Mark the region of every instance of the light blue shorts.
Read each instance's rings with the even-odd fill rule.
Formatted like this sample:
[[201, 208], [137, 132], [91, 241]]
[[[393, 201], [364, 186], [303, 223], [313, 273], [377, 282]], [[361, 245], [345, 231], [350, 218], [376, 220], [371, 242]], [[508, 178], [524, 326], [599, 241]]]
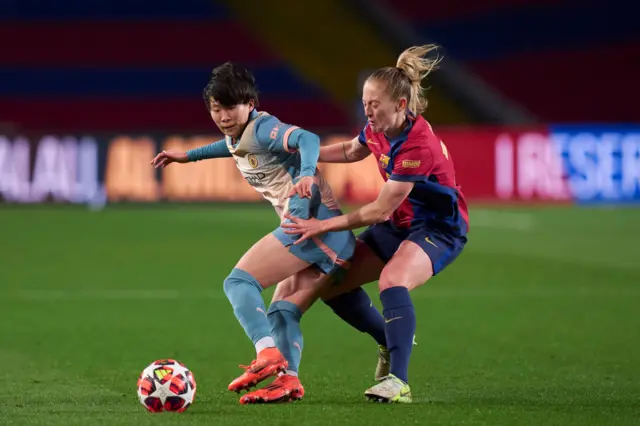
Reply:
[[[355, 235], [350, 231], [329, 232], [309, 239], [298, 245], [293, 244], [301, 236], [286, 234], [283, 228], [279, 227], [272, 232], [284, 246], [289, 248], [289, 251], [297, 257], [319, 268], [323, 273], [331, 275], [347, 268], [349, 259], [353, 256], [355, 246]], [[302, 199], [295, 195], [289, 200], [289, 211], [292, 216], [307, 219], [310, 215], [322, 220], [344, 214], [339, 210], [331, 210], [319, 200], [319, 194], [315, 193], [312, 199]], [[284, 223], [292, 223], [287, 218]]]

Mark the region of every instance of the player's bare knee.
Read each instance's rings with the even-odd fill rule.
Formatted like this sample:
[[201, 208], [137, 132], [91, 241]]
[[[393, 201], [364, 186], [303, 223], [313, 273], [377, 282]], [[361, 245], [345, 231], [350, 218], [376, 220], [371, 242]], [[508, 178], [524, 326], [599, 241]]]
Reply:
[[293, 281], [293, 277], [290, 277], [278, 283], [273, 294], [272, 298], [272, 302], [283, 300], [288, 297], [296, 291], [295, 287], [295, 283]]
[[317, 298], [317, 292], [314, 292], [313, 289], [301, 287], [297, 286], [293, 280], [286, 280], [277, 286], [272, 299], [272, 303], [283, 301], [289, 302], [297, 306], [299, 310], [303, 313], [314, 303]]
[[297, 305], [302, 312], [304, 312], [310, 308], [315, 302], [319, 298], [320, 292], [322, 288], [318, 286], [302, 286], [296, 291], [284, 299], [288, 301]]
[[392, 287], [406, 287], [409, 285], [406, 281], [406, 274], [404, 271], [398, 270], [398, 268], [385, 267], [382, 272], [379, 279], [379, 288], [380, 292]]
[[321, 292], [326, 286], [327, 280], [325, 275], [312, 268], [309, 268], [279, 283], [274, 293], [272, 300], [273, 302], [283, 300], [295, 304], [304, 313], [318, 298]]
[[283, 301], [287, 301], [299, 305], [299, 301], [303, 301], [305, 298], [304, 294], [304, 290], [298, 289], [290, 285], [281, 285], [285, 283], [282, 283], [277, 286], [272, 298], [272, 302]]
[[297, 306], [301, 313], [306, 312], [313, 304], [317, 299], [315, 295], [308, 292], [299, 292], [283, 299], [282, 300], [289, 302]]

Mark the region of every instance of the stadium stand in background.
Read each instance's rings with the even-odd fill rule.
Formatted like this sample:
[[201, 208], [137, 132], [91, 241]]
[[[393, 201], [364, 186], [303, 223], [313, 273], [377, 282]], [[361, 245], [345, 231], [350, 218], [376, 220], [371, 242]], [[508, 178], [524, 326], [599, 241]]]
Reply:
[[[230, 59], [253, 68], [260, 87], [262, 107], [286, 120], [320, 132], [351, 131], [362, 121], [358, 98], [361, 79], [370, 69], [394, 64], [398, 53], [409, 44], [436, 42], [444, 46], [448, 60], [473, 78], [449, 78], [456, 73], [442, 73], [443, 83], [434, 78], [429, 117], [434, 124], [509, 122], [631, 121], [636, 115], [629, 84], [640, 72], [640, 62], [631, 60], [640, 45], [640, 27], [634, 23], [636, 6], [615, 7], [603, 2], [501, 0], [488, 3], [458, 0], [421, 6], [411, 0], [350, 1], [326, 0], [306, 3], [278, 0], [251, 4], [237, 0], [157, 0], [151, 8], [147, 0], [114, 0], [102, 2], [75, 0], [53, 3], [42, 0], [18, 0], [0, 3], [0, 39], [0, 115], [7, 124], [19, 129], [55, 131], [152, 131], [207, 132], [213, 129], [199, 96], [211, 67]], [[392, 28], [384, 28], [370, 15], [374, 5], [395, 20]], [[495, 89], [496, 101], [483, 95], [482, 87]], [[499, 105], [501, 110], [492, 115], [486, 111]], [[522, 115], [508, 119], [522, 105]]]
[[640, 6], [637, 2], [592, 0], [585, 1], [565, 0], [494, 0], [490, 1], [454, 0], [443, 2], [431, 2], [425, 7], [418, 7], [416, 0], [379, 0], [390, 11], [422, 41], [435, 42], [445, 46], [447, 54], [459, 61], [466, 68], [515, 103], [522, 105], [541, 122], [632, 122], [638, 119], [636, 100], [640, 95], [636, 81], [640, 71], [640, 28], [637, 22]]
[[5, 41], [0, 48], [0, 115], [6, 121], [16, 122], [20, 128], [65, 131], [83, 130], [132, 131], [152, 129], [156, 131], [211, 131], [212, 125], [200, 97], [211, 68], [227, 60], [237, 61], [251, 67], [260, 86], [264, 108], [295, 123], [321, 129], [342, 129], [348, 124], [345, 111], [313, 81], [305, 77], [278, 54], [278, 49], [268, 47], [256, 33], [249, 32], [241, 21], [237, 21], [222, 2], [202, 0], [157, 0], [151, 4], [145, 0], [112, 0], [101, 2], [70, 0], [54, 4], [43, 0], [5, 1], [0, 6], [0, 15], [5, 22], [0, 27], [0, 38]]

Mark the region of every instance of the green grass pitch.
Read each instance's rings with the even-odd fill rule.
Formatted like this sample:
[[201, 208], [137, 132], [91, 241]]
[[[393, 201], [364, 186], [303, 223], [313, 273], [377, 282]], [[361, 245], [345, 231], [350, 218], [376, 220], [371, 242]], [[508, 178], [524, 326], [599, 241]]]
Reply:
[[[110, 207], [101, 212], [65, 206], [35, 207], [0, 206], [0, 424], [67, 425], [265, 425], [407, 425], [613, 425], [640, 424], [640, 210], [561, 207], [496, 209], [486, 205], [472, 207], [470, 241], [460, 258], [441, 275], [412, 294], [418, 315], [417, 340], [409, 373], [415, 402], [404, 407], [366, 403], [362, 392], [371, 385], [376, 358], [374, 342], [344, 324], [324, 305], [318, 302], [302, 321], [305, 343], [300, 374], [308, 396], [296, 404], [269, 406], [242, 406], [226, 386], [255, 355], [223, 294], [222, 281], [240, 256], [251, 244], [278, 224], [276, 216], [268, 206], [202, 206]], [[148, 414], [136, 399], [136, 377], [150, 361], [166, 357], [178, 358], [193, 370], [198, 386], [195, 404], [184, 414]], [[375, 283], [367, 286], [377, 304]]]

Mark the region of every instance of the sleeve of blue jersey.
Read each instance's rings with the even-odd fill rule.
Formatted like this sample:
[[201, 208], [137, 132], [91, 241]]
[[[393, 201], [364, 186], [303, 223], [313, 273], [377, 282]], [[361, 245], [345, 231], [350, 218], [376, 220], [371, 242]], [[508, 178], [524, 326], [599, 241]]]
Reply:
[[298, 136], [296, 131], [297, 127], [283, 123], [274, 116], [259, 117], [255, 129], [256, 139], [261, 146], [270, 152], [279, 153], [296, 151], [288, 145]]
[[299, 151], [301, 161], [300, 172], [300, 176], [311, 176], [315, 175], [320, 147], [320, 140], [318, 136], [310, 132], [292, 125], [284, 124], [275, 117], [271, 116], [264, 119], [256, 124], [256, 136], [259, 144], [272, 153], [291, 153]]
[[188, 160], [191, 162], [198, 161], [206, 159], [218, 158], [231, 157], [232, 155], [229, 150], [227, 146], [226, 141], [223, 139], [210, 144], [193, 149], [186, 152]]

